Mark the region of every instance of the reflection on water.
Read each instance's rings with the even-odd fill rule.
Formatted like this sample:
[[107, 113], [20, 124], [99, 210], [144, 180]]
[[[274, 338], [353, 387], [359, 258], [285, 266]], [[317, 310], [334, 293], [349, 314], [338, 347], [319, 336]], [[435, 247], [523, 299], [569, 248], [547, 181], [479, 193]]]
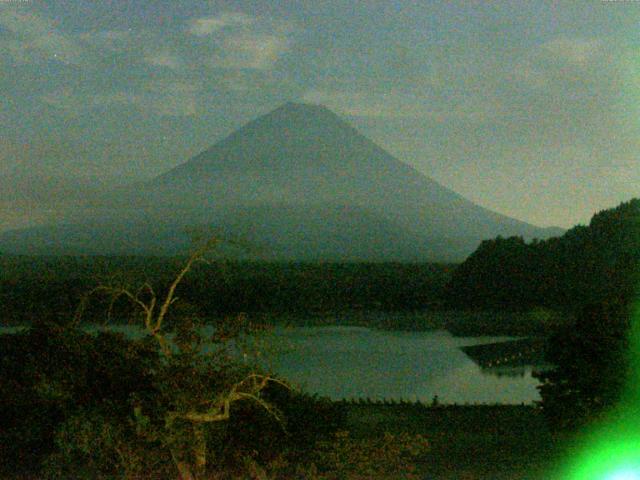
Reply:
[[[473, 362], [459, 347], [510, 340], [510, 337], [454, 337], [446, 331], [416, 332], [405, 332], [374, 330], [363, 327], [328, 326], [314, 327], [278, 328], [260, 341], [260, 348], [265, 354], [264, 361], [267, 366], [284, 378], [308, 392], [336, 399], [361, 398], [431, 402], [437, 394], [440, 403], [530, 403], [540, 399], [536, 388], [538, 381], [530, 375], [535, 368], [530, 366], [483, 369]], [[143, 335], [141, 329], [130, 326], [110, 326], [109, 329], [121, 331], [132, 338]], [[92, 327], [88, 330], [96, 331], [101, 328]], [[2, 328], [3, 332], [8, 333], [10, 329]]]
[[531, 376], [533, 373], [543, 371], [552, 367], [548, 365], [538, 365], [534, 366], [530, 365], [519, 365], [517, 366], [509, 366], [487, 367], [481, 367], [483, 373], [499, 377], [520, 378]]
[[481, 368], [482, 372], [486, 374], [494, 375], [498, 377], [518, 378], [522, 378], [532, 373], [532, 366], [501, 366], [499, 367]]
[[444, 331], [426, 332], [392, 332], [351, 327], [306, 327], [275, 331], [270, 341], [280, 347], [269, 353], [269, 365], [280, 375], [308, 391], [335, 399], [350, 398], [388, 399], [430, 402], [436, 394], [442, 403], [530, 403], [540, 399], [536, 387], [538, 381], [531, 376], [532, 367], [522, 367], [517, 374], [502, 369], [498, 372], [484, 371], [460, 350], [460, 346], [495, 342], [508, 339], [504, 337], [465, 338], [455, 337]]

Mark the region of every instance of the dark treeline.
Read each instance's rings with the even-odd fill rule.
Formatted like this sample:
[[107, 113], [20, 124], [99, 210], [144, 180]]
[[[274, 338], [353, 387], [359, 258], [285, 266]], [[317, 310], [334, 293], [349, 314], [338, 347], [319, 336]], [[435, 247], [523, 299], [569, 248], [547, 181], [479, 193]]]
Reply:
[[456, 269], [446, 290], [445, 297], [448, 304], [464, 308], [527, 309], [537, 306], [577, 311], [585, 305], [616, 299], [626, 304], [632, 299], [640, 279], [640, 200], [635, 199], [613, 208], [596, 213], [588, 226], [576, 226], [560, 237], [527, 243], [520, 237], [500, 238], [484, 241], [470, 257]]
[[[437, 305], [453, 269], [452, 265], [385, 263], [292, 263], [214, 262], [197, 264], [180, 287], [179, 296], [186, 302], [197, 307], [199, 314], [208, 317], [240, 313], [291, 314], [307, 314], [360, 310], [406, 311]], [[68, 316], [74, 312], [83, 295], [98, 284], [138, 285], [145, 280], [151, 282], [158, 291], [164, 290], [179, 269], [182, 258], [144, 257], [25, 257], [0, 255], [0, 305], [4, 324], [30, 323], [45, 316]], [[105, 305], [97, 304], [88, 313], [104, 317]]]
[[633, 317], [633, 307], [640, 281], [640, 200], [636, 199], [595, 214], [588, 226], [577, 226], [558, 238], [527, 243], [520, 238], [498, 238], [484, 242], [454, 273], [445, 291], [446, 302], [453, 305], [482, 309], [530, 309], [534, 306], [564, 310], [569, 320], [554, 331], [547, 342], [545, 359], [554, 369], [539, 373], [542, 410], [555, 428], [574, 428], [597, 419], [620, 401], [626, 384], [635, 381], [636, 372], [630, 372], [628, 360], [631, 346], [628, 336]]

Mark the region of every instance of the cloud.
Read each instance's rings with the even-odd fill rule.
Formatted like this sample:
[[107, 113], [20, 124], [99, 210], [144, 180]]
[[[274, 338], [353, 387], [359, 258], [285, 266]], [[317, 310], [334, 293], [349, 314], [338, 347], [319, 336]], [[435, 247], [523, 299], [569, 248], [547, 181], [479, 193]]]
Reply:
[[540, 50], [549, 54], [549, 56], [563, 63], [581, 67], [586, 67], [595, 59], [602, 49], [602, 42], [598, 39], [594, 39], [576, 38], [564, 36], [560, 36], [541, 45]]
[[174, 54], [170, 52], [166, 51], [159, 51], [144, 57], [144, 61], [149, 64], [154, 66], [163, 67], [167, 68], [171, 70], [177, 71], [183, 68], [184, 64], [181, 58]]
[[[602, 38], [590, 38], [559, 36], [534, 47], [529, 51], [523, 53], [522, 57], [507, 76], [514, 82], [535, 89], [552, 89], [568, 81], [573, 83], [577, 80], [583, 83], [601, 76], [609, 70], [603, 63], [612, 53], [610, 46]], [[597, 73], [597, 75], [590, 75], [590, 73]]]
[[242, 34], [232, 36], [225, 39], [223, 43], [222, 52], [213, 60], [212, 65], [219, 68], [240, 69], [269, 70], [273, 68], [278, 59], [289, 49], [287, 39], [281, 36], [268, 34]]
[[117, 91], [118, 92], [97, 94], [91, 95], [88, 99], [91, 106], [100, 106], [123, 105], [134, 104], [138, 103], [138, 96], [135, 95], [129, 92]]
[[133, 106], [145, 112], [161, 116], [171, 116], [176, 117], [196, 115], [198, 102], [197, 96], [200, 89], [198, 85], [185, 81], [167, 81], [153, 80], [146, 83], [136, 90], [128, 91], [117, 91], [105, 93], [77, 93], [70, 89], [62, 89], [50, 92], [40, 97], [43, 102], [71, 116], [78, 116], [86, 113], [96, 108], [110, 107], [108, 108]]
[[33, 12], [25, 12], [9, 7], [0, 6], [0, 26], [12, 34], [16, 43], [10, 45], [14, 60], [23, 63], [37, 62], [45, 60], [60, 62], [69, 65], [82, 65], [86, 63], [85, 52], [81, 45], [71, 37], [56, 30], [50, 20]]
[[211, 42], [199, 44], [200, 52], [206, 55], [205, 49], [209, 49], [209, 60], [202, 63], [211, 67], [222, 69], [245, 69], [263, 71], [272, 69], [281, 56], [289, 50], [290, 43], [288, 36], [291, 29], [287, 23], [254, 17], [241, 12], [231, 13], [226, 12], [216, 16], [208, 16], [190, 20], [188, 24], [187, 32], [195, 36], [212, 38]]
[[375, 118], [425, 118], [440, 122], [451, 120], [460, 120], [470, 122], [484, 122], [494, 119], [503, 114], [502, 107], [498, 100], [491, 101], [472, 96], [451, 100], [447, 103], [437, 102], [433, 96], [427, 94], [417, 95], [400, 92], [391, 89], [387, 92], [382, 93], [362, 91], [334, 91], [310, 90], [303, 95], [302, 100], [310, 103], [321, 104], [344, 115]]
[[190, 116], [197, 114], [198, 99], [197, 95], [200, 89], [199, 85], [186, 81], [150, 81], [142, 94], [139, 102], [143, 107], [152, 111], [158, 115], [175, 117]]
[[184, 70], [188, 63], [188, 56], [177, 53], [176, 46], [176, 37], [180, 41], [183, 31], [176, 35], [168, 37], [146, 29], [130, 29], [123, 30], [108, 30], [84, 32], [78, 36], [82, 42], [90, 47], [105, 60], [103, 64], [112, 67], [115, 59], [129, 68], [133, 65], [144, 64], [167, 69], [177, 73]]
[[0, 42], [0, 52], [4, 52], [0, 56], [4, 56], [9, 58], [13, 64], [23, 65], [33, 63], [35, 60], [40, 58], [39, 53], [35, 52], [25, 42], [16, 40], [4, 40]]
[[234, 13], [229, 12], [214, 16], [201, 17], [190, 21], [187, 30], [190, 34], [197, 36], [207, 36], [226, 27], [234, 27], [250, 25], [256, 20], [252, 17], [240, 12]]
[[536, 89], [543, 88], [548, 85], [550, 79], [544, 71], [535, 66], [529, 61], [522, 61], [515, 66], [508, 77], [514, 82]]
[[108, 107], [132, 105], [141, 105], [141, 97], [130, 92], [120, 91], [104, 93], [79, 93], [67, 88], [63, 88], [44, 94], [40, 98], [43, 102], [71, 116], [78, 116], [87, 112], [97, 107]]
[[49, 92], [41, 96], [40, 98], [44, 103], [54, 107], [59, 110], [60, 110], [67, 114], [75, 116], [80, 114], [85, 111], [88, 105], [86, 99], [70, 89], [64, 88], [55, 91]]
[[407, 98], [395, 97], [385, 93], [377, 94], [370, 92], [352, 91], [309, 90], [301, 97], [304, 102], [323, 105], [344, 115], [370, 117], [412, 117], [424, 115], [424, 109], [418, 103]]
[[131, 48], [136, 41], [139, 47], [141, 32], [135, 32], [131, 29], [125, 30], [103, 30], [83, 32], [77, 36], [82, 42], [90, 46], [98, 49], [102, 51], [117, 52]]

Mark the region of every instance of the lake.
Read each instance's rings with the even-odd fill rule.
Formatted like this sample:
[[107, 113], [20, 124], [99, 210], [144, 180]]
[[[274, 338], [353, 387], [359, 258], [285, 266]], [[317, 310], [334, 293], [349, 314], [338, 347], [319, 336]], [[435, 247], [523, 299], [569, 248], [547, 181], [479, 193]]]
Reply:
[[[430, 403], [436, 394], [440, 403], [495, 403], [510, 404], [531, 403], [540, 399], [536, 386], [540, 383], [532, 376], [533, 366], [484, 370], [471, 360], [459, 347], [510, 340], [512, 337], [455, 337], [445, 330], [417, 332], [392, 331], [346, 326], [314, 326], [302, 327], [276, 328], [261, 339], [266, 345], [264, 362], [276, 373], [307, 392], [329, 397], [334, 400], [360, 398], [419, 401]], [[132, 336], [140, 335], [141, 331], [130, 326], [111, 327]], [[14, 331], [16, 329], [0, 328], [0, 333]]]
[[408, 332], [376, 330], [363, 327], [336, 326], [332, 327], [299, 327], [275, 330], [268, 340], [275, 346], [267, 361], [274, 371], [306, 391], [335, 399], [362, 398], [404, 400], [430, 402], [436, 394], [440, 403], [503, 403], [508, 404], [531, 403], [540, 399], [537, 389], [538, 380], [532, 377], [533, 366], [506, 369], [482, 370], [459, 347], [510, 340], [510, 337], [455, 337], [446, 331]]

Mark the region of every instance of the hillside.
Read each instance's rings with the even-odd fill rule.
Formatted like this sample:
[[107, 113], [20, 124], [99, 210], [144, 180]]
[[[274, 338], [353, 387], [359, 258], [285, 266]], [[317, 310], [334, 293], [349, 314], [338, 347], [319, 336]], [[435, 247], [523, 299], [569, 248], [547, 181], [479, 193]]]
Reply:
[[470, 257], [456, 269], [447, 288], [448, 303], [457, 307], [484, 308], [529, 308], [536, 305], [567, 309], [577, 308], [586, 304], [613, 300], [628, 304], [634, 297], [640, 282], [640, 199], [633, 199], [614, 208], [596, 213], [588, 226], [576, 226], [560, 237], [543, 241], [527, 242], [520, 237], [498, 238], [484, 241]]

